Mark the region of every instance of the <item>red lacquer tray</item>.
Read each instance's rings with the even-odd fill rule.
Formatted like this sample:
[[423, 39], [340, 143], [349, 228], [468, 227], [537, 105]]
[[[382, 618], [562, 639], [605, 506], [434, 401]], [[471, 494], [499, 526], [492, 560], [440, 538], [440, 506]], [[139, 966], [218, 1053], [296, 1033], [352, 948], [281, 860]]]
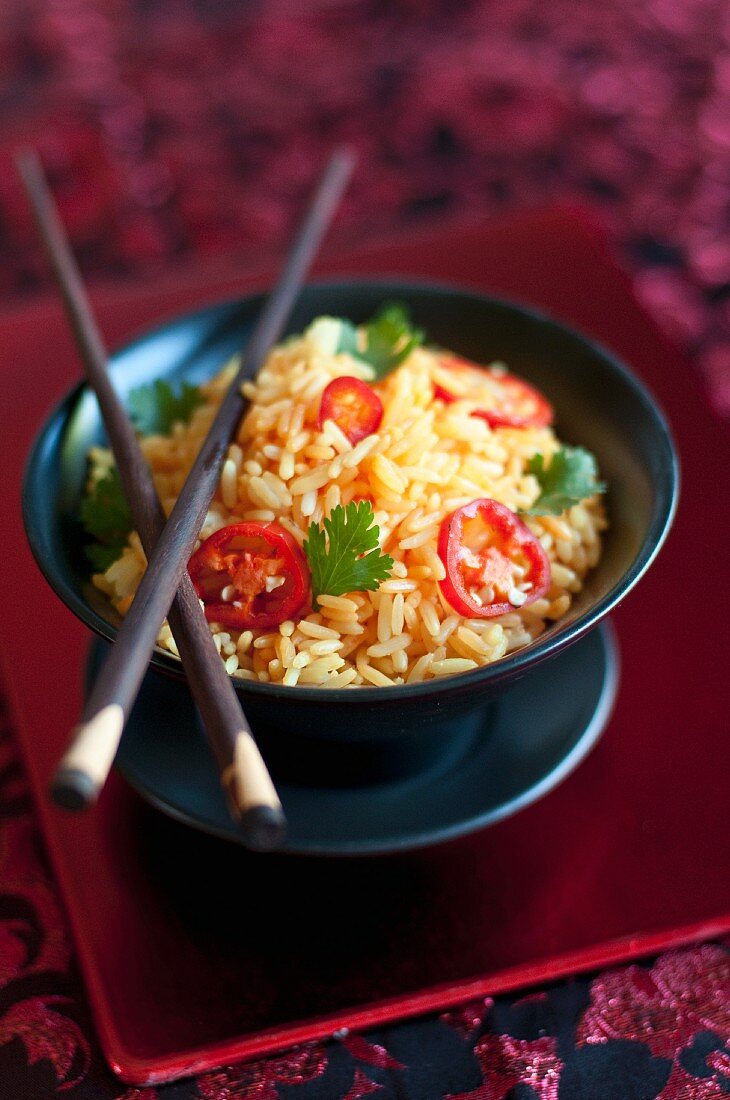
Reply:
[[[20, 472], [32, 438], [46, 412], [80, 374], [59, 307], [50, 301], [7, 316], [2, 323], [2, 421], [5, 584], [0, 634], [4, 670], [45, 837], [66, 902], [102, 1045], [113, 1069], [132, 1083], [159, 1082], [349, 1027], [360, 1027], [452, 1005], [473, 996], [515, 988], [730, 930], [728, 775], [730, 752], [726, 699], [728, 587], [724, 580], [728, 525], [721, 497], [730, 464], [730, 438], [703, 400], [697, 379], [635, 304], [626, 279], [608, 258], [599, 234], [571, 212], [547, 211], [389, 245], [323, 265], [321, 271], [410, 274], [465, 283], [539, 305], [600, 339], [631, 363], [657, 394], [675, 428], [683, 465], [683, 494], [675, 529], [654, 567], [615, 617], [622, 657], [622, 680], [616, 710], [601, 743], [575, 773], [544, 800], [498, 826], [439, 848], [363, 861], [254, 856], [169, 821], [144, 805], [114, 776], [95, 811], [82, 817], [68, 817], [49, 806], [43, 791], [78, 709], [89, 635], [46, 587], [26, 548], [19, 515]], [[112, 344], [178, 311], [255, 286], [261, 279], [242, 279], [230, 268], [146, 288], [101, 290], [95, 298], [102, 326]]]

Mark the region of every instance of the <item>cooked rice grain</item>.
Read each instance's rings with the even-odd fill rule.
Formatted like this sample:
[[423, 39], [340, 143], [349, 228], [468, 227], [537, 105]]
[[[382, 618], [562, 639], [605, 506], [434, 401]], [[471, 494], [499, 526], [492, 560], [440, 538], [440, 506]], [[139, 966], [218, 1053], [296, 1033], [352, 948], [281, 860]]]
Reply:
[[[201, 540], [230, 523], [243, 521], [278, 522], [302, 545], [311, 521], [320, 522], [339, 504], [372, 498], [382, 549], [394, 558], [393, 574], [377, 591], [320, 597], [320, 608], [298, 621], [283, 622], [275, 633], [246, 630], [237, 635], [211, 623], [215, 643], [233, 678], [343, 688], [414, 683], [467, 671], [497, 660], [538, 637], [548, 623], [565, 614], [599, 556], [606, 519], [600, 500], [591, 497], [559, 516], [531, 517], [527, 522], [545, 548], [552, 565], [552, 583], [548, 595], [498, 619], [465, 619], [454, 613], [439, 587], [446, 571], [435, 549], [442, 520], [453, 511], [477, 497], [493, 497], [515, 510], [529, 506], [538, 494], [537, 481], [525, 471], [532, 454], [552, 455], [560, 444], [550, 428], [491, 429], [484, 419], [472, 417], [469, 401], [433, 402], [433, 383], [441, 369], [435, 351], [417, 348], [401, 366], [376, 386], [385, 410], [380, 430], [352, 445], [336, 422], [317, 423], [321, 391], [335, 377], [348, 374], [369, 380], [371, 368], [345, 354], [334, 355], [315, 324], [305, 334], [272, 351], [256, 382], [243, 384], [252, 405], [226, 455], [218, 490], [201, 531]], [[171, 437], [149, 436], [141, 442], [167, 513], [171, 509], [217, 409], [233, 370], [231, 365], [202, 388], [204, 400], [187, 425], [176, 425]], [[135, 534], [118, 559], [94, 581], [122, 614], [127, 610], [146, 564]], [[102, 477], [113, 461], [107, 450], [93, 449], [91, 478]], [[178, 652], [166, 623], [157, 643], [169, 652]], [[515, 589], [515, 602], [525, 594]]]

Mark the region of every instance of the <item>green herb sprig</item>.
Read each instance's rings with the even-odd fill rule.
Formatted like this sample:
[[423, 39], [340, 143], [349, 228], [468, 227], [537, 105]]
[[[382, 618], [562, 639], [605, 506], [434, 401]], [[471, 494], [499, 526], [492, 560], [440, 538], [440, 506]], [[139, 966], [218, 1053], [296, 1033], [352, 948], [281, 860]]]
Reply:
[[141, 435], [160, 434], [164, 435], [170, 433], [176, 422], [187, 423], [193, 412], [204, 400], [199, 387], [183, 381], [178, 391], [166, 381], [157, 379], [154, 383], [131, 390], [127, 399], [127, 410], [136, 429]]
[[341, 318], [340, 339], [335, 353], [347, 353], [373, 366], [376, 380], [380, 380], [402, 363], [415, 347], [424, 343], [425, 333], [412, 325], [408, 309], [400, 303], [390, 303], [383, 306], [370, 322], [362, 326], [364, 341], [361, 348], [358, 328], [349, 321]]
[[373, 591], [392, 574], [393, 559], [379, 550], [379, 529], [375, 522], [370, 501], [352, 502], [344, 507], [338, 504], [323, 522], [323, 529], [315, 523], [310, 524], [307, 538], [303, 544], [312, 575], [312, 592], [314, 603], [323, 594], [338, 596], [353, 591]]
[[88, 494], [81, 503], [80, 515], [85, 531], [97, 541], [85, 547], [85, 552], [97, 572], [103, 572], [119, 557], [127, 543], [128, 537], [133, 528], [132, 516], [125, 499], [117, 467], [112, 467], [106, 474], [94, 482]]
[[[117, 468], [113, 465], [108, 472], [94, 482], [81, 504], [80, 517], [85, 530], [96, 541], [85, 547], [85, 552], [96, 571], [103, 572], [120, 556], [134, 527], [132, 517], [125, 498]], [[193, 412], [204, 400], [198, 387], [185, 382], [176, 391], [167, 381], [157, 380], [152, 385], [139, 387], [130, 391], [127, 400], [127, 410], [136, 430], [143, 435], [169, 433], [176, 422], [186, 423]]]
[[596, 460], [590, 452], [580, 447], [563, 446], [555, 453], [547, 466], [543, 455], [539, 453], [530, 458], [527, 470], [536, 477], [540, 487], [540, 494], [532, 506], [524, 511], [528, 515], [559, 515], [573, 505], [588, 497], [606, 491], [605, 483], [598, 481]]

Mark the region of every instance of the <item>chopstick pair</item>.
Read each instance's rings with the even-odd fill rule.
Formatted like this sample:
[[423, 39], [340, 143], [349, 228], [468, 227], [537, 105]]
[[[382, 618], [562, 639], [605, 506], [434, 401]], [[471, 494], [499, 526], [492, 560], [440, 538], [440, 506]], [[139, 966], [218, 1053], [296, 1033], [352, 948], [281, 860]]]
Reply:
[[55, 802], [69, 809], [81, 809], [96, 798], [110, 771], [125, 724], [140, 687], [163, 619], [168, 613], [171, 629], [221, 774], [221, 780], [234, 816], [239, 820], [244, 841], [252, 848], [266, 850], [278, 846], [287, 827], [282, 807], [218, 652], [185, 568], [216, 487], [227, 448], [247, 405], [239, 389], [243, 380], [256, 374], [272, 344], [278, 339], [305, 276], [351, 174], [354, 158], [348, 150], [335, 152], [324, 173], [275, 288], [260, 315], [238, 371], [222, 403], [168, 521], [165, 517], [148, 468], [125, 410], [115, 392], [108, 373], [106, 352], [69, 244], [37, 157], [28, 151], [16, 159], [57, 282], [90, 386], [95, 392], [128, 503], [148, 561], [145, 574], [85, 706], [82, 719], [59, 766], [51, 788]]

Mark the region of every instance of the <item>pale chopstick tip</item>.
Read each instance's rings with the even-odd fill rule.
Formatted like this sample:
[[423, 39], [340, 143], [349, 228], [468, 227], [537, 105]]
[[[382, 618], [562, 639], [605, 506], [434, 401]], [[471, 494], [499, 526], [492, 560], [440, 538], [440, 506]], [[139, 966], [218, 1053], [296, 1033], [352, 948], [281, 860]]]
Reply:
[[51, 799], [56, 806], [68, 812], [79, 812], [89, 807], [95, 802], [98, 795], [98, 789], [86, 772], [60, 767], [56, 773], [50, 786]]
[[221, 782], [234, 814], [238, 821], [243, 840], [249, 848], [259, 851], [268, 851], [279, 847], [285, 836], [287, 825], [283, 809], [269, 773], [253, 738], [247, 730], [240, 730], [236, 737], [232, 761], [221, 775]]
[[239, 820], [242, 838], [246, 847], [253, 851], [262, 852], [269, 852], [280, 848], [286, 836], [287, 828], [286, 818], [282, 809], [269, 806], [253, 806]]
[[76, 729], [72, 743], [63, 758], [52, 781], [51, 792], [54, 802], [63, 808], [74, 811], [84, 809], [95, 801], [112, 765], [124, 725], [124, 712], [121, 706], [113, 703], [106, 706]]

